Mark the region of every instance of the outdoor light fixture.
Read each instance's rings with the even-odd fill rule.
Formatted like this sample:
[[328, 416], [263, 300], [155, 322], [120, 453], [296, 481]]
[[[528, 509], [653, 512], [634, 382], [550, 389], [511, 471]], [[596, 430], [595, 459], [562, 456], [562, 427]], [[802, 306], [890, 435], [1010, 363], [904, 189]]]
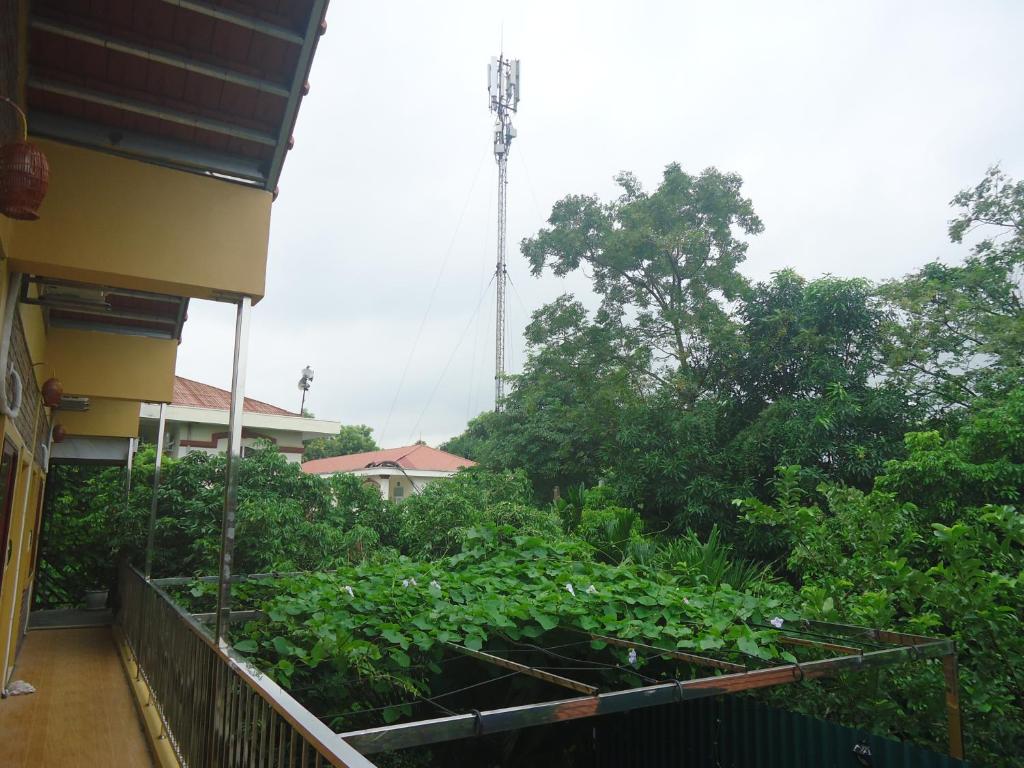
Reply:
[[302, 392], [302, 397], [300, 409], [300, 414], [304, 413], [304, 403], [306, 394], [309, 390], [314, 377], [314, 370], [308, 365], [301, 370], [301, 377], [298, 383], [298, 387]]

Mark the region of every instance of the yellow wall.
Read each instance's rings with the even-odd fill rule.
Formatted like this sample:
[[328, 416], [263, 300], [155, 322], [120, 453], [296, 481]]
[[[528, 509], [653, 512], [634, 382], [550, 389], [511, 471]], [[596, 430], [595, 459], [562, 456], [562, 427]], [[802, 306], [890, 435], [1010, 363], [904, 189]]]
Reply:
[[50, 167], [49, 189], [36, 222], [14, 222], [11, 248], [11, 270], [105, 285], [201, 298], [214, 298], [219, 294], [238, 294], [260, 299], [264, 294], [267, 251], [272, 196], [269, 192], [200, 175], [165, 168], [42, 139], [33, 139], [46, 154]]
[[[21, 318], [30, 355], [33, 361], [43, 363], [34, 368], [37, 385], [41, 387], [42, 383], [53, 375], [54, 371], [45, 364], [45, 354], [47, 341], [45, 324], [41, 306], [21, 304], [19, 308]], [[5, 282], [4, 289], [6, 291], [6, 280]]]
[[84, 412], [60, 411], [54, 413], [54, 422], [62, 425], [69, 436], [106, 437], [137, 437], [139, 433], [140, 401], [91, 398], [89, 410]]
[[175, 365], [178, 341], [59, 328], [49, 328], [45, 361], [62, 383], [66, 394], [152, 402], [170, 402], [172, 398]]

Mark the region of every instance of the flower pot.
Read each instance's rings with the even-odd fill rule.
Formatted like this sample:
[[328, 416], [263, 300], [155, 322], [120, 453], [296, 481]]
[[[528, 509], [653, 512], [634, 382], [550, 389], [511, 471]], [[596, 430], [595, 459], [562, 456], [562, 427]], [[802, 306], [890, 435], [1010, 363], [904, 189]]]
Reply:
[[85, 594], [85, 610], [96, 611], [104, 610], [106, 608], [108, 596], [108, 590], [104, 589], [95, 589], [91, 590], [87, 590]]

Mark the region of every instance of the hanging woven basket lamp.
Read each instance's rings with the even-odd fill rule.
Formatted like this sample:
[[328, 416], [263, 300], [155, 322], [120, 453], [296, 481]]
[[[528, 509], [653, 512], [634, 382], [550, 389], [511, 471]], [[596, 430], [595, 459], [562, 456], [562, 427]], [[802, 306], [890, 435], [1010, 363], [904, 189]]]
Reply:
[[48, 190], [49, 166], [45, 156], [41, 150], [27, 140], [27, 120], [24, 113], [12, 99], [0, 97], [18, 113], [22, 126], [22, 140], [0, 145], [0, 213], [17, 220], [35, 220], [39, 218], [38, 210]]

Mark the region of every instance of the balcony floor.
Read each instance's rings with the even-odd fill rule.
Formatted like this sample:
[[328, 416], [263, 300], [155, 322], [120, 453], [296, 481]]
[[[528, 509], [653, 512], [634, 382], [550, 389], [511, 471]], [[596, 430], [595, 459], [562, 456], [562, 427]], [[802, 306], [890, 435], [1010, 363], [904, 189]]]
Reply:
[[111, 631], [109, 627], [35, 630], [28, 633], [12, 679], [30, 682], [37, 689], [34, 694], [11, 697], [0, 702], [0, 767], [22, 768], [118, 766], [151, 768], [153, 763]]

